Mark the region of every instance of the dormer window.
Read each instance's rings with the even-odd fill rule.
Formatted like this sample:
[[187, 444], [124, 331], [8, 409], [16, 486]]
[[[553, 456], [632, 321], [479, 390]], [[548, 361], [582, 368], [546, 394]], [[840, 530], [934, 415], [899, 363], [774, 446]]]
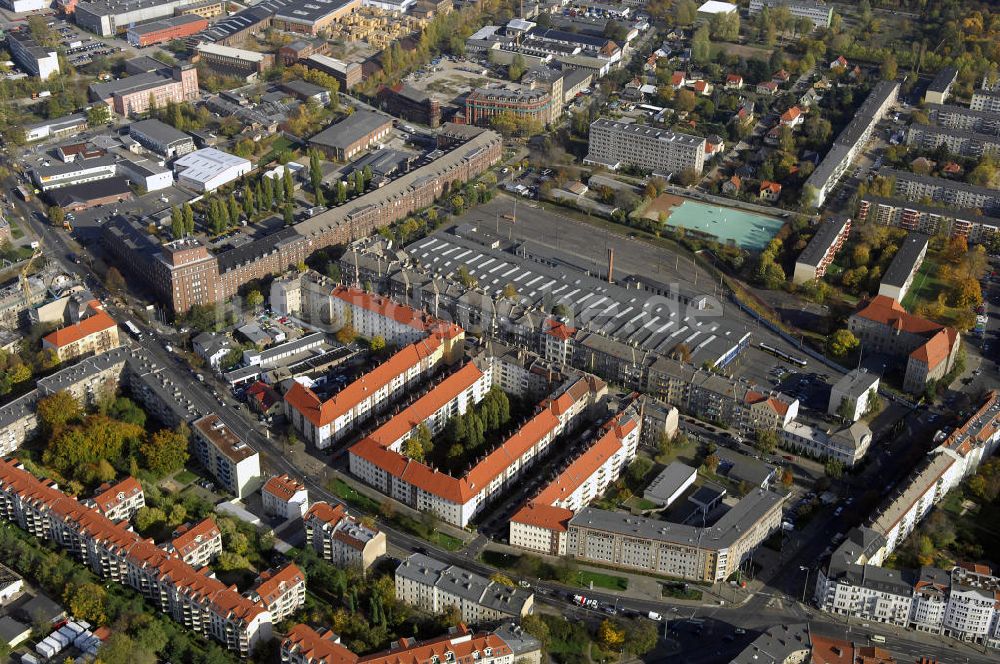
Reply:
[[445, 654], [445, 658], [446, 662], [454, 662], [455, 660], [455, 656], [454, 652], [450, 651], [446, 651]]

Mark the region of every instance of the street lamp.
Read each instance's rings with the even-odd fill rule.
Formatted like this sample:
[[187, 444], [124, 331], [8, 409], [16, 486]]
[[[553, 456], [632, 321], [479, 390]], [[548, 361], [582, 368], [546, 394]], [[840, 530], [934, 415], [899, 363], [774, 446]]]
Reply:
[[810, 568], [806, 566], [800, 566], [799, 567], [800, 571], [805, 571], [806, 573], [805, 581], [803, 586], [802, 599], [802, 603], [805, 604], [805, 599], [806, 593], [808, 586], [808, 581], [810, 572]]

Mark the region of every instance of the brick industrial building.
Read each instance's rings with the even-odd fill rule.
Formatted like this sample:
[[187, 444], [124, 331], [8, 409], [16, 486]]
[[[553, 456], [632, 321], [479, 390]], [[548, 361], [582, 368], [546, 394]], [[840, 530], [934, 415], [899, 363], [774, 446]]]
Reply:
[[352, 13], [362, 6], [361, 0], [337, 0], [326, 2], [313, 2], [309, 0], [298, 0], [288, 4], [276, 12], [271, 24], [277, 29], [285, 31], [316, 36], [336, 21]]
[[277, 273], [297, 264], [317, 249], [354, 240], [431, 204], [442, 195], [451, 184], [465, 182], [482, 173], [502, 157], [502, 142], [499, 134], [486, 130], [476, 130], [463, 135], [464, 141], [440, 146], [450, 150], [431, 163], [415, 169], [351, 202], [237, 248], [213, 255], [198, 239], [190, 238], [161, 245], [141, 224], [120, 217], [104, 226], [102, 241], [120, 265], [145, 281], [163, 302], [176, 312], [182, 312], [197, 304], [214, 304], [229, 301], [242, 285], [251, 280]]
[[492, 117], [510, 114], [522, 121], [537, 122], [540, 127], [548, 126], [559, 114], [556, 109], [561, 109], [561, 98], [557, 103], [548, 91], [541, 89], [526, 89], [506, 88], [477, 88], [467, 96], [465, 117], [468, 124], [483, 126], [488, 125]]
[[129, 28], [126, 34], [127, 39], [132, 46], [139, 47], [144, 47], [190, 36], [208, 27], [208, 20], [198, 15], [190, 14], [166, 18], [135, 26]]
[[440, 103], [428, 95], [404, 83], [400, 82], [392, 86], [382, 85], [378, 92], [378, 98], [383, 110], [395, 116], [435, 128], [439, 126], [441, 118], [441, 112]]
[[167, 66], [117, 80], [90, 85], [89, 94], [92, 101], [104, 101], [117, 113], [124, 116], [135, 116], [148, 112], [151, 98], [160, 109], [171, 102], [193, 101], [199, 97], [197, 69], [193, 65]]

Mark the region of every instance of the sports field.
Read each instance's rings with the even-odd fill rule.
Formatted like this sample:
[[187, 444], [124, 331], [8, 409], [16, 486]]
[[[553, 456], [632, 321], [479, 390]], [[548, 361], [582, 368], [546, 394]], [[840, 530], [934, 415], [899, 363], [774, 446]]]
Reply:
[[663, 194], [651, 202], [642, 216], [651, 220], [661, 220], [661, 214], [666, 215], [665, 224], [669, 227], [681, 227], [695, 235], [706, 236], [724, 244], [732, 243], [746, 249], [759, 250], [767, 245], [784, 223], [781, 219], [743, 211], [733, 208], [700, 203], [667, 194]]

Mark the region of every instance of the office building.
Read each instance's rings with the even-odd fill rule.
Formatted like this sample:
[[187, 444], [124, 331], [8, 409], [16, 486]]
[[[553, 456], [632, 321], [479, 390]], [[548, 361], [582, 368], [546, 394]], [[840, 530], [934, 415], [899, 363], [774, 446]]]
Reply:
[[210, 192], [250, 172], [252, 164], [249, 160], [212, 148], [204, 148], [185, 155], [175, 161], [173, 167], [177, 183], [199, 192]]
[[924, 100], [924, 104], [945, 104], [950, 94], [952, 87], [957, 79], [958, 71], [955, 67], [947, 66], [939, 70], [925, 91]]
[[328, 2], [312, 2], [308, 0], [293, 0], [276, 11], [272, 23], [276, 29], [290, 32], [315, 36], [328, 28], [335, 22], [349, 15], [358, 9], [362, 4], [361, 0], [336, 0]]
[[878, 295], [852, 315], [848, 320], [850, 330], [864, 346], [867, 352], [883, 353], [899, 359], [906, 358], [906, 364], [903, 389], [911, 394], [922, 394], [930, 381], [940, 379], [952, 369], [960, 343], [960, 337], [957, 331], [909, 313], [896, 300], [882, 295]]
[[833, 7], [820, 0], [751, 0], [748, 9], [749, 16], [754, 16], [762, 12], [765, 8], [771, 10], [781, 7], [786, 8], [794, 19], [806, 18], [813, 22], [814, 27], [822, 29], [829, 28], [833, 13]]
[[924, 125], [913, 123], [907, 128], [907, 144], [927, 152], [943, 148], [953, 155], [975, 159], [979, 159], [984, 155], [1000, 156], [1000, 135], [979, 133], [961, 129], [955, 129], [934, 125]]
[[263, 509], [266, 514], [285, 520], [303, 517], [309, 507], [308, 492], [302, 483], [286, 474], [269, 478], [264, 484], [261, 490]]
[[79, 322], [60, 328], [42, 338], [42, 348], [55, 353], [61, 363], [84, 355], [101, 354], [121, 344], [116, 321], [99, 306], [91, 304], [88, 308], [89, 315]]
[[589, 150], [585, 162], [605, 166], [615, 171], [622, 167], [633, 167], [659, 174], [678, 174], [686, 170], [692, 170], [700, 175], [704, 166], [705, 138], [660, 129], [645, 125], [625, 123], [600, 118], [591, 124], [589, 138]]
[[876, 126], [896, 102], [900, 86], [897, 81], [881, 81], [876, 84], [851, 121], [835, 140], [833, 146], [806, 181], [804, 189], [812, 194], [812, 200], [810, 204], [814, 207], [820, 207], [859, 153], [863, 150]]
[[903, 241], [893, 259], [883, 275], [879, 286], [878, 295], [885, 296], [897, 301], [902, 301], [908, 292], [926, 255], [930, 237], [919, 233], [910, 233]]
[[317, 502], [310, 507], [303, 517], [307, 543], [324, 559], [339, 567], [352, 567], [367, 571], [375, 561], [386, 553], [387, 540], [385, 533], [372, 526], [367, 526], [347, 513], [343, 505], [331, 505], [325, 502]]
[[130, 117], [139, 116], [148, 112], [151, 99], [159, 109], [171, 102], [178, 103], [196, 100], [199, 96], [197, 69], [192, 64], [191, 65], [168, 66], [110, 81], [94, 83], [88, 88], [91, 101], [102, 101], [120, 115]]
[[865, 370], [857, 369], [849, 372], [839, 379], [832, 387], [827, 410], [827, 414], [840, 416], [844, 400], [848, 402], [845, 408], [847, 421], [855, 422], [862, 418], [869, 408], [869, 400], [878, 393], [879, 381], [878, 376]]
[[192, 446], [196, 457], [208, 472], [220, 482], [222, 488], [240, 498], [244, 498], [257, 488], [261, 474], [258, 453], [250, 445], [245, 442], [216, 415], [212, 413], [192, 422]]
[[995, 114], [1000, 112], [1000, 90], [978, 90], [973, 92], [972, 98], [970, 104], [970, 110]]
[[188, 37], [208, 27], [208, 20], [201, 16], [193, 14], [184, 14], [177, 16], [168, 17], [129, 27], [126, 33], [127, 40], [134, 47], [141, 48]]
[[983, 216], [976, 210], [959, 210], [868, 195], [859, 202], [858, 220], [862, 222], [868, 220], [881, 225], [891, 226], [931, 236], [943, 234], [953, 237], [961, 236], [966, 238], [969, 244], [986, 243], [1000, 231], [1000, 218]]
[[822, 278], [847, 239], [851, 228], [851, 219], [847, 217], [837, 217], [820, 222], [813, 236], [796, 261], [793, 276], [793, 284], [804, 284], [816, 279]]
[[9, 31], [7, 35], [7, 45], [15, 62], [30, 75], [35, 76], [44, 81], [54, 74], [59, 74], [60, 70], [57, 53], [54, 49], [43, 47], [32, 39], [26, 31]]
[[943, 178], [921, 175], [883, 167], [879, 172], [880, 176], [894, 182], [893, 195], [912, 201], [921, 201], [926, 199], [956, 208], [977, 208], [988, 214], [1000, 213], [1000, 191]]
[[62, 187], [87, 183], [114, 177], [117, 173], [116, 162], [113, 156], [106, 155], [89, 159], [71, 161], [70, 163], [54, 162], [47, 166], [43, 165], [35, 166], [32, 170], [32, 177], [35, 183], [41, 190], [46, 191]]
[[465, 622], [478, 623], [520, 618], [533, 612], [533, 594], [528, 590], [506, 586], [458, 567], [441, 562], [421, 553], [414, 553], [401, 562], [395, 573], [396, 599], [431, 614], [439, 614], [451, 605], [457, 608]]
[[129, 124], [129, 136], [148, 149], [167, 159], [184, 155], [195, 150], [194, 140], [191, 136], [155, 119], [149, 119]]
[[391, 133], [393, 124], [391, 117], [375, 112], [358, 109], [350, 115], [313, 136], [309, 140], [310, 146], [318, 148], [330, 158], [339, 161], [348, 161], [361, 152], [383, 141]]
[[488, 126], [494, 117], [503, 116], [511, 116], [517, 120], [542, 129], [553, 122], [560, 115], [562, 107], [561, 98], [554, 100], [551, 93], [543, 89], [533, 89], [511, 86], [505, 87], [492, 87], [476, 88], [466, 96], [465, 107], [465, 120], [469, 125]]

